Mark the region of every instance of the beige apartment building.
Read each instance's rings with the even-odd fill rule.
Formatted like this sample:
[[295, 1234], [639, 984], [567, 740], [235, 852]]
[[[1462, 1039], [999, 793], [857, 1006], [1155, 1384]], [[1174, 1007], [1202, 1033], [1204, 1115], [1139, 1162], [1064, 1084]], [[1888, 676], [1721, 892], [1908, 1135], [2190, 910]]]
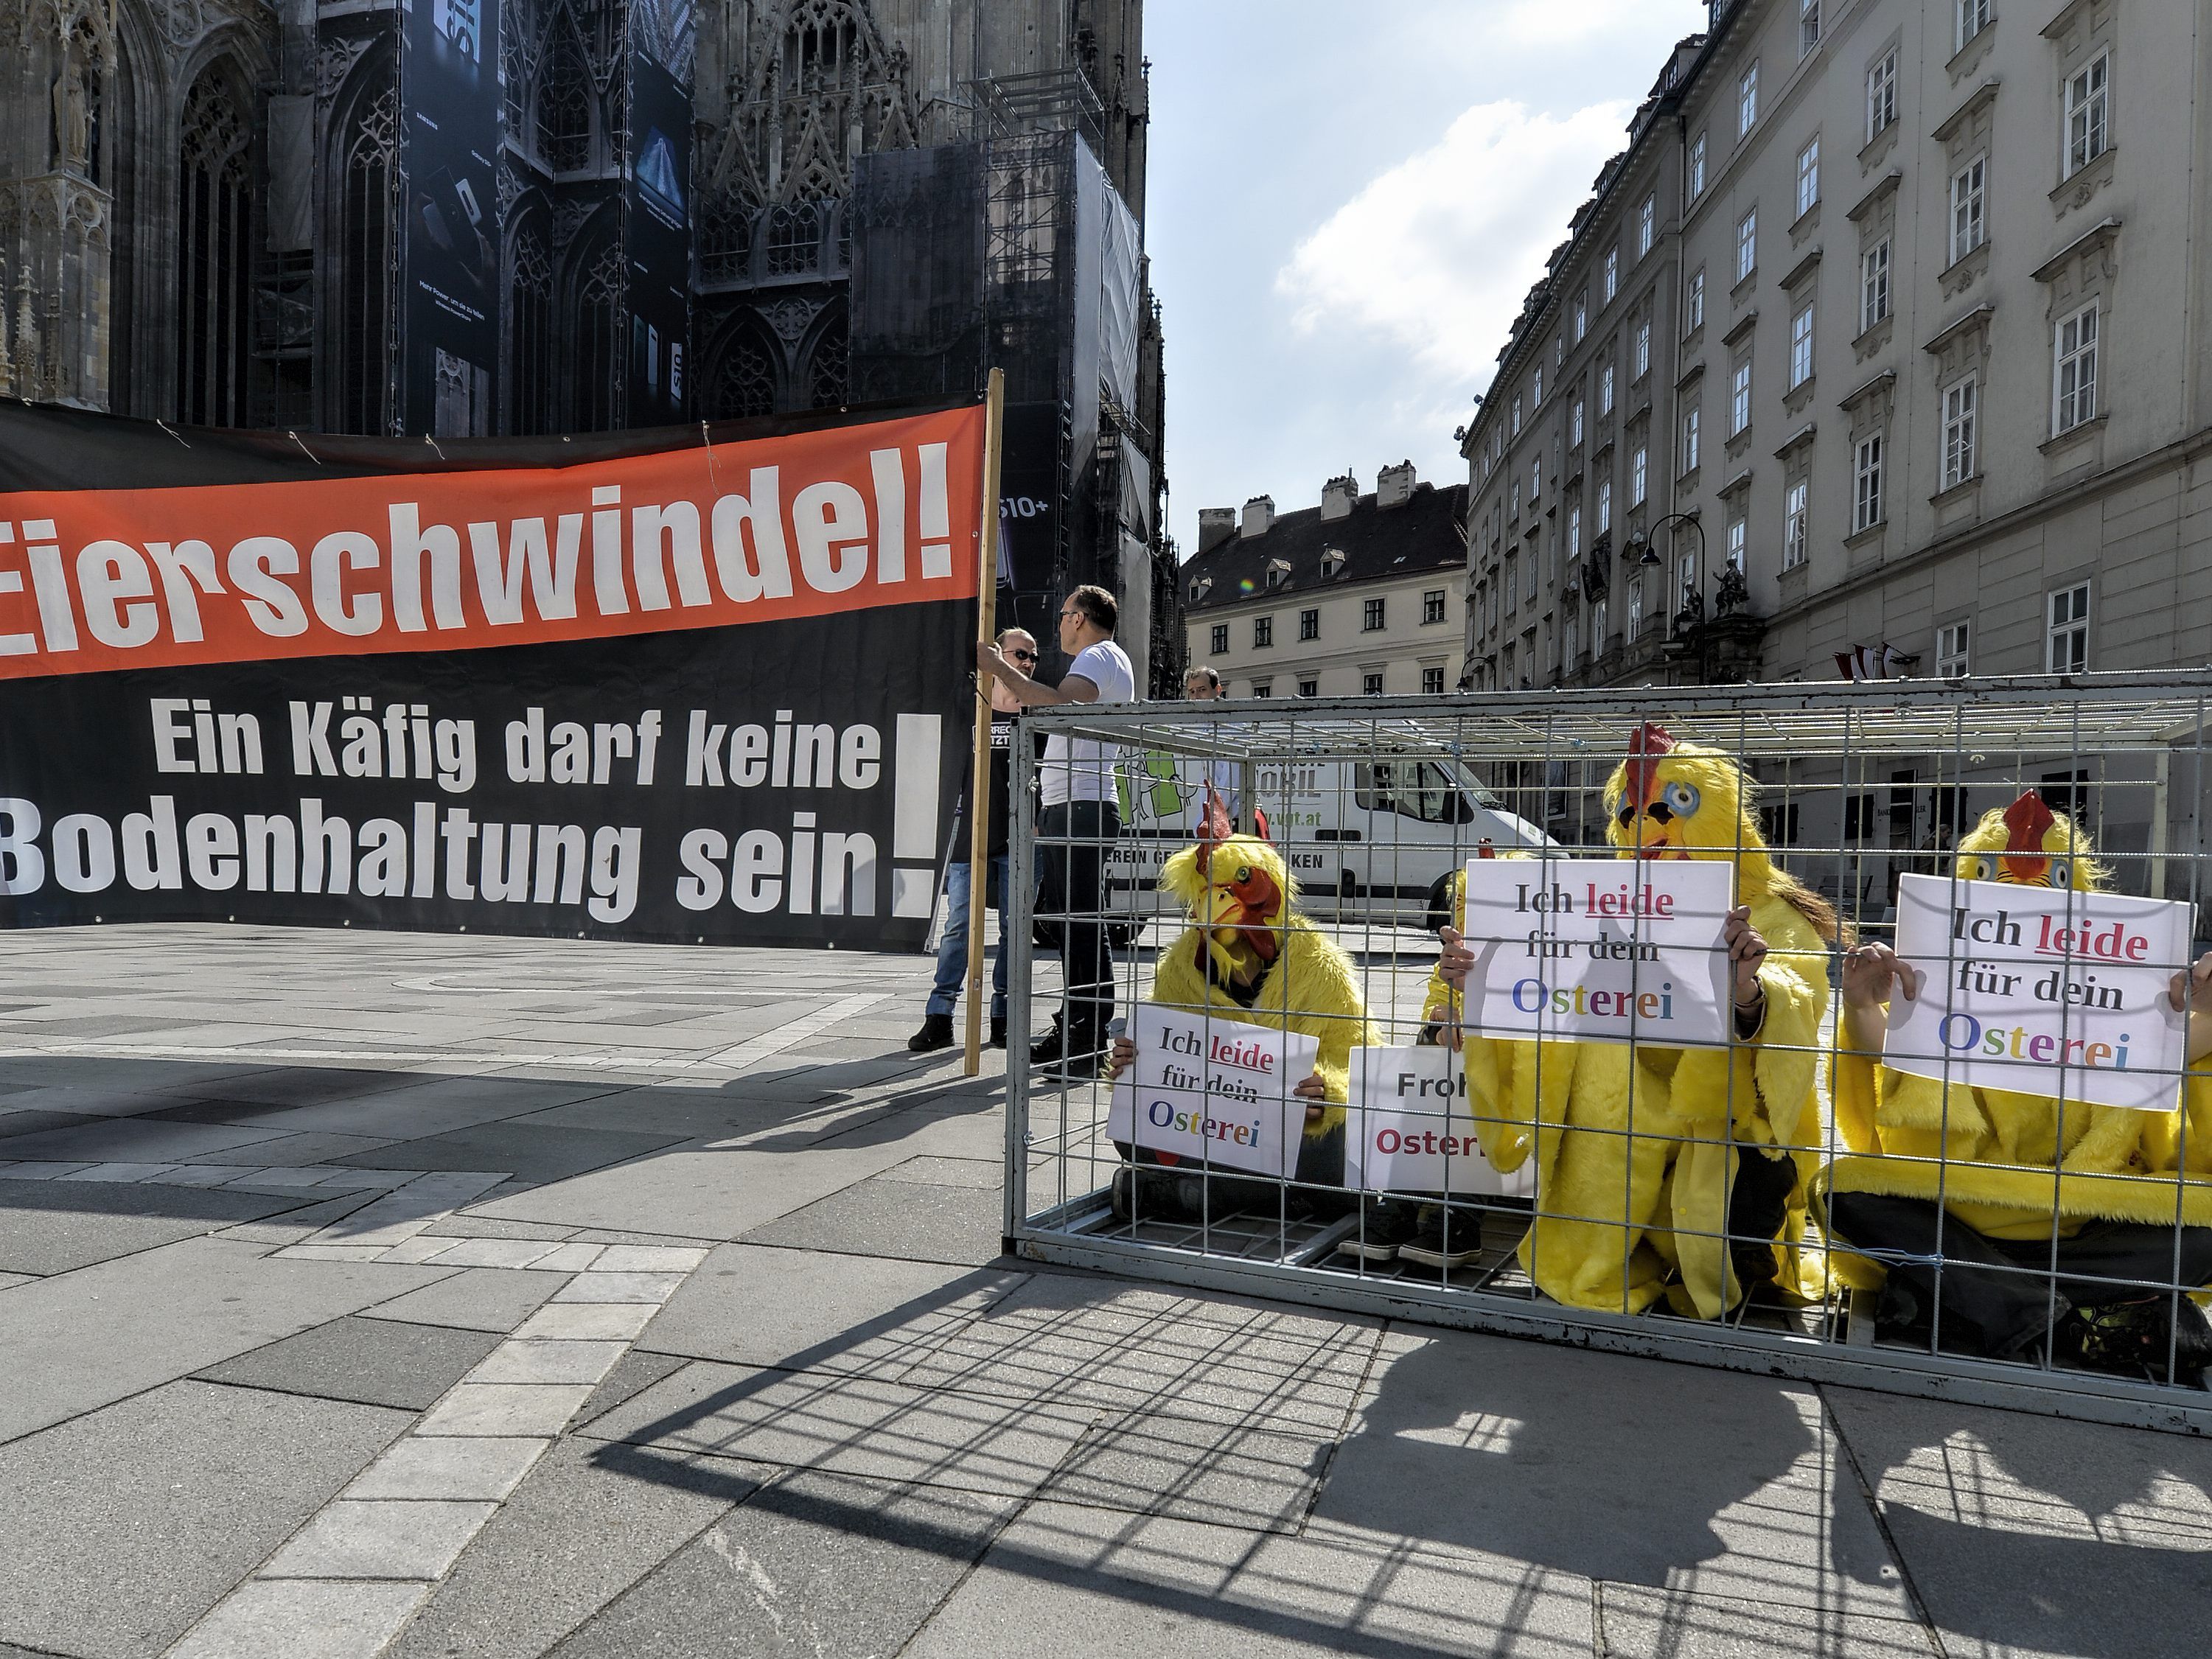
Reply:
[[1420, 482], [1411, 462], [1381, 470], [1376, 492], [1363, 495], [1350, 474], [1328, 482], [1319, 506], [1278, 514], [1271, 497], [1254, 497], [1243, 509], [1210, 508], [1200, 512], [1199, 551], [1180, 568], [1189, 668], [1212, 667], [1232, 697], [1330, 697], [1443, 693], [1462, 685], [1468, 550], [1463, 530], [1468, 489]]
[[1709, 32], [1679, 46], [1526, 302], [1462, 448], [1470, 463], [1468, 664], [1477, 688], [1837, 677], [1836, 653], [1860, 650], [1919, 676], [2149, 667], [2212, 660], [2212, 384], [2208, 384], [2207, 167], [2212, 151], [2212, 0], [1713, 0]]

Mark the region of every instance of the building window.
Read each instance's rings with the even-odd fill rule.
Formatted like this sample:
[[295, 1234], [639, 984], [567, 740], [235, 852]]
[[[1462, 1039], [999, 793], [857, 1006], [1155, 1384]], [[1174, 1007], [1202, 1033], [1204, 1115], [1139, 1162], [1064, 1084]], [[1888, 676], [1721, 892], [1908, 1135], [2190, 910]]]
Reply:
[[1977, 471], [1977, 434], [1978, 381], [1972, 377], [1946, 389], [1942, 395], [1943, 459], [1942, 481], [1944, 489], [1954, 487], [1974, 477]]
[[1600, 416], [1610, 416], [1614, 405], [1614, 371], [1612, 364], [1607, 363], [1601, 369], [1600, 374]]
[[2101, 155], [2109, 146], [2109, 80], [2110, 54], [2100, 54], [2065, 82], [2066, 173], [2069, 176]]
[[[1378, 696], [1384, 694], [1384, 676], [1382, 672], [1363, 672], [1362, 681], [1362, 696]], [[1301, 695], [1310, 695], [1303, 689], [1310, 682], [1301, 682]]]
[[1741, 574], [1745, 568], [1747, 537], [1747, 524], [1742, 518], [1736, 518], [1729, 522], [1726, 530], [1725, 556], [1728, 566]]
[[1821, 11], [1820, 0], [1800, 0], [1800, 29], [1801, 57], [1808, 55], [1818, 46], [1821, 32]]
[[1795, 568], [1805, 563], [1808, 556], [1809, 486], [1808, 481], [1799, 480], [1790, 486], [1785, 499], [1785, 525], [1782, 563], [1784, 569]]
[[1985, 191], [1986, 156], [1978, 157], [1952, 178], [1950, 193], [1949, 258], [1954, 264], [1982, 245], [1985, 238]]
[[1562, 665], [1571, 670], [1578, 665], [1581, 651], [1580, 621], [1577, 615], [1571, 611], [1566, 616], [1562, 625]]
[[1521, 509], [1521, 484], [1516, 477], [1510, 484], [1509, 491], [1510, 514], [1512, 519], [1518, 520]]
[[1230, 629], [1228, 623], [1218, 623], [1211, 626], [1209, 636], [1209, 653], [1214, 655], [1225, 654], [1229, 650], [1229, 637]]
[[2086, 671], [2090, 610], [2090, 587], [2084, 583], [2048, 593], [2046, 672], [2053, 673], [2075, 673]]
[[1956, 0], [1956, 26], [1954, 48], [1962, 48], [1993, 21], [1993, 0]]
[[1689, 199], [1693, 202], [1703, 194], [1706, 183], [1706, 163], [1707, 144], [1705, 136], [1701, 133], [1692, 144], [1689, 153], [1687, 179]]
[[1867, 252], [1863, 258], [1860, 330], [1863, 334], [1888, 317], [1890, 306], [1891, 242], [1886, 238]]
[[1543, 370], [1540, 362], [1532, 372], [1531, 407], [1540, 408], [1543, 399]]
[[1797, 216], [1801, 218], [1820, 201], [1820, 142], [1817, 134], [1800, 151], [1797, 157], [1796, 208]]
[[1263, 699], [1272, 697], [1272, 681], [1255, 681], [1252, 687], [1251, 696], [1255, 698]]
[[1685, 331], [1686, 335], [1695, 331], [1703, 326], [1705, 317], [1705, 273], [1702, 266], [1691, 276], [1688, 285], [1685, 310], [1686, 325]]
[[1755, 206], [1745, 214], [1739, 222], [1736, 234], [1735, 280], [1740, 283], [1751, 275], [1756, 265], [1757, 212]]
[[1314, 698], [1319, 696], [1318, 677], [1300, 677], [1297, 682], [1297, 696], [1301, 698]]
[[1598, 488], [1595, 527], [1595, 533], [1601, 536], [1609, 533], [1612, 524], [1613, 487], [1610, 479], [1601, 482]]
[[1439, 696], [1444, 693], [1444, 669], [1441, 666], [1431, 666], [1422, 668], [1420, 689], [1424, 696]]
[[1522, 422], [1522, 404], [1521, 395], [1517, 392], [1512, 397], [1510, 416], [1510, 424], [1511, 435], [1517, 437], [1521, 430]]
[[1803, 386], [1814, 374], [1814, 307], [1809, 301], [1792, 315], [1790, 335], [1790, 386], [1792, 390]]
[[1681, 457], [1680, 472], [1686, 474], [1698, 469], [1700, 463], [1700, 410], [1692, 408], [1685, 411], [1682, 419]]
[[1570, 415], [1570, 447], [1578, 447], [1584, 442], [1584, 401], [1578, 398], [1571, 403]]
[[1504, 562], [1504, 609], [1509, 614], [1517, 609], [1519, 589], [1518, 574], [1519, 560], [1517, 554], [1509, 552]]
[[1731, 377], [1730, 408], [1730, 437], [1740, 435], [1750, 426], [1752, 416], [1752, 362], [1747, 359], [1735, 366]]
[[1854, 499], [1852, 525], [1855, 534], [1873, 527], [1883, 520], [1883, 436], [1875, 433], [1860, 441], [1854, 450]]
[[1650, 371], [1651, 362], [1651, 326], [1648, 318], [1638, 323], [1634, 332], [1633, 343], [1634, 378], [1640, 380]]
[[1638, 254], [1639, 258], [1650, 253], [1656, 241], [1656, 195], [1647, 195], [1638, 210], [1637, 230]]
[[1627, 632], [1630, 638], [1633, 639], [1640, 630], [1642, 625], [1644, 586], [1641, 573], [1630, 580], [1628, 589]]
[[1594, 654], [1602, 654], [1607, 648], [1607, 603], [1602, 597], [1593, 602], [1590, 612], [1590, 649]]
[[1529, 501], [1532, 508], [1541, 497], [1541, 459], [1532, 459], [1529, 470]]
[[1317, 608], [1303, 609], [1299, 614], [1299, 630], [1298, 638], [1302, 643], [1318, 640], [1320, 611]]
[[1385, 599], [1382, 597], [1371, 597], [1363, 602], [1363, 631], [1376, 631], [1385, 627]]
[[1893, 48], [1869, 70], [1867, 79], [1866, 123], [1867, 137], [1869, 143], [1897, 119], [1898, 52]]
[[1647, 498], [1648, 479], [1648, 451], [1645, 446], [1639, 444], [1632, 453], [1631, 469], [1631, 489], [1630, 501], [1632, 507], [1642, 505]]
[[1253, 644], [1255, 648], [1271, 647], [1273, 643], [1273, 619], [1270, 616], [1255, 618], [1253, 627]]
[[1578, 345], [1586, 336], [1589, 308], [1588, 292], [1586, 289], [1577, 294], [1573, 305], [1573, 339]]
[[1619, 251], [1617, 246], [1606, 252], [1602, 268], [1602, 298], [1604, 303], [1609, 304], [1618, 294]]
[[1969, 673], [1971, 622], [1964, 620], [1940, 627], [1937, 631], [1935, 666], [1937, 676], [1947, 678], [1964, 678]]
[[1756, 123], [1759, 112], [1759, 64], [1755, 60], [1740, 76], [1738, 94], [1738, 131], [1740, 138], [1747, 135]]
[[1447, 609], [1447, 590], [1428, 590], [1424, 592], [1422, 621], [1425, 625], [1443, 623], [1446, 619]]
[[2054, 434], [2064, 433], [2094, 418], [2098, 411], [2099, 312], [2094, 305], [2063, 320], [2057, 325], [2052, 428]]

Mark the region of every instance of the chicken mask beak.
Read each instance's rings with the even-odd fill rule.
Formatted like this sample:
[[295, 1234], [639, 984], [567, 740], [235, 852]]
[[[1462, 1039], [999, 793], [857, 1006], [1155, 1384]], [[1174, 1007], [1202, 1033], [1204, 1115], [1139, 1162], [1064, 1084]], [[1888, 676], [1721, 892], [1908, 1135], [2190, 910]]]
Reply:
[[1999, 882], [2027, 886], [2048, 886], [2051, 857], [2045, 848], [2045, 839], [2057, 819], [2035, 790], [2024, 792], [2002, 814], [2008, 834], [2007, 846], [1999, 858]]

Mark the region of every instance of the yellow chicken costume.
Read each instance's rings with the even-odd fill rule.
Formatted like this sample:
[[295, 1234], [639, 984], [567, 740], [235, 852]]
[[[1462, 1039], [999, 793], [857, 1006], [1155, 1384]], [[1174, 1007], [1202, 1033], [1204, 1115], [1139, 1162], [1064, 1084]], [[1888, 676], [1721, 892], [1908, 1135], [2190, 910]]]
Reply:
[[1316, 1070], [1326, 1087], [1328, 1105], [1304, 1129], [1309, 1146], [1341, 1130], [1348, 1097], [1351, 1049], [1382, 1041], [1370, 1024], [1357, 973], [1346, 955], [1295, 908], [1296, 885], [1281, 855], [1264, 836], [1231, 833], [1225, 813], [1209, 792], [1208, 817], [1200, 842], [1172, 856], [1161, 869], [1160, 884], [1179, 899], [1194, 921], [1158, 957], [1150, 1000], [1240, 1023], [1285, 1029], [1317, 1040]]
[[[1536, 1158], [1537, 1216], [1519, 1249], [1520, 1262], [1542, 1291], [1565, 1305], [1611, 1312], [1641, 1311], [1664, 1293], [1680, 1311], [1717, 1318], [1741, 1301], [1750, 1278], [1781, 1277], [1785, 1289], [1818, 1295], [1825, 1282], [1819, 1255], [1807, 1243], [1806, 1187], [1818, 1170], [1820, 1127], [1815, 1091], [1819, 1030], [1829, 1001], [1828, 947], [1838, 933], [1833, 908], [1774, 865], [1751, 811], [1751, 783], [1723, 752], [1680, 742], [1648, 723], [1632, 736], [1627, 756], [1606, 784], [1609, 838], [1621, 858], [1730, 860], [1736, 867], [1736, 899], [1769, 947], [1758, 975], [1765, 998], [1763, 1021], [1753, 1038], [1715, 1048], [1466, 1037], [1468, 1089], [1490, 1118], [1477, 1129], [1491, 1163], [1506, 1173]], [[1748, 1183], [1779, 1200], [1778, 1247], [1728, 1243], [1731, 1192]], [[1433, 979], [1426, 1006], [1442, 1009], [1452, 994]]]
[[[2145, 1112], [1936, 1079], [1893, 1071], [1871, 1054], [1838, 1050], [1831, 1076], [1838, 1131], [1849, 1152], [1835, 1159], [1825, 1183], [1829, 1194], [1861, 1193], [1936, 1201], [1986, 1238], [2013, 1240], [2072, 1238], [2092, 1219], [2154, 1224], [2212, 1226], [2212, 1077], [2197, 1073], [2188, 1079], [2186, 1104], [2167, 1113]], [[1954, 867], [1959, 878], [2031, 887], [2105, 891], [2110, 878], [2085, 831], [2029, 790], [2002, 811], [1991, 811], [1960, 842]], [[1881, 1271], [1863, 1257], [1844, 1257], [1838, 1261], [1853, 1282], [1879, 1284]]]

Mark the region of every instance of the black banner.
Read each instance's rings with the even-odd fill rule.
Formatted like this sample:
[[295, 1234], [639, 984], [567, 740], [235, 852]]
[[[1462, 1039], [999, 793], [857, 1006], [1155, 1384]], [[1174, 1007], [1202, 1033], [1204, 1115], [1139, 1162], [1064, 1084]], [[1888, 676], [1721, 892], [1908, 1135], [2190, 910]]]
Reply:
[[[630, 58], [629, 117], [634, 153], [625, 187], [623, 221], [630, 327], [627, 409], [633, 425], [669, 423], [684, 418], [690, 328], [690, 194], [692, 109], [688, 82], [657, 58], [641, 39]], [[688, 32], [677, 43], [686, 64], [690, 55]]]
[[[775, 422], [593, 440], [453, 443], [437, 466], [398, 471], [389, 442], [313, 437], [313, 453], [69, 412], [0, 411], [0, 491], [56, 455], [51, 487], [0, 493], [0, 927], [202, 920], [720, 943], [920, 949], [929, 927], [969, 736], [982, 410], [972, 405], [893, 418]], [[105, 481], [140, 489], [72, 489], [91, 453]], [[210, 483], [170, 489], [182, 453]]]

